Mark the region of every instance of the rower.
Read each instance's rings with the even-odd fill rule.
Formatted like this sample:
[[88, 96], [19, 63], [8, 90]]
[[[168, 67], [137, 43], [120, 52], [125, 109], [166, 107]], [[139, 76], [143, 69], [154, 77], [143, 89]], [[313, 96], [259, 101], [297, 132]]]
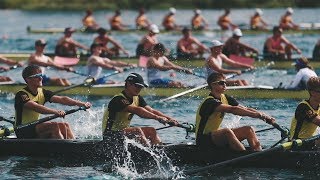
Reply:
[[139, 30], [148, 30], [148, 29], [151, 24], [149, 20], [147, 18], [145, 14], [145, 10], [144, 8], [140, 8], [139, 13], [135, 21], [136, 23], [136, 28]]
[[[44, 50], [46, 46], [47, 43], [46, 42], [44, 39], [40, 39], [35, 41], [35, 53], [31, 54], [28, 60], [29, 65], [35, 65], [42, 66], [41, 69], [43, 74], [45, 73], [45, 67], [53, 67], [59, 69], [59, 70], [72, 71], [72, 68], [62, 66], [62, 65], [55, 64], [51, 58], [45, 55], [44, 54]], [[49, 85], [66, 86], [70, 86], [71, 84], [67, 79], [63, 78], [55, 78], [45, 75], [42, 76], [42, 83], [45, 85]]]
[[[99, 35], [94, 39], [93, 44], [102, 44], [102, 53], [99, 55], [102, 57], [106, 57], [110, 58], [114, 57], [118, 57], [121, 50], [126, 56], [130, 56], [129, 55], [128, 51], [124, 49], [124, 48], [120, 43], [116, 41], [111, 37], [107, 35], [107, 30], [103, 28], [99, 28], [97, 31]], [[113, 44], [113, 47], [109, 48], [108, 46], [108, 42], [109, 43]]]
[[178, 41], [177, 46], [177, 58], [180, 59], [186, 59], [191, 60], [199, 56], [201, 59], [205, 51], [209, 51], [209, 49], [207, 47], [194, 37], [193, 37], [190, 29], [185, 27], [182, 31], [183, 37]]
[[76, 30], [70, 27], [66, 27], [64, 31], [64, 37], [63, 37], [59, 39], [55, 48], [55, 55], [65, 57], [76, 57], [77, 53], [77, 48], [80, 48], [85, 50], [89, 50], [90, 49], [86, 46], [76, 41], [72, 38], [72, 35]]
[[245, 56], [248, 54], [253, 54], [251, 53], [259, 54], [258, 50], [257, 49], [250, 46], [241, 42], [240, 43], [240, 39], [243, 35], [241, 30], [237, 28], [233, 30], [233, 36], [228, 39], [224, 44], [222, 52], [228, 57], [230, 57], [230, 55]]
[[230, 30], [237, 28], [237, 25], [233, 24], [229, 16], [230, 12], [230, 9], [225, 9], [224, 12], [224, 14], [218, 18], [217, 24], [219, 25], [222, 30], [227, 30], [232, 29]]
[[142, 89], [149, 86], [144, 83], [142, 76], [136, 73], [132, 73], [128, 75], [125, 81], [125, 89], [120, 93], [112, 98], [104, 112], [103, 123], [103, 134], [105, 138], [119, 132], [123, 135], [131, 139], [134, 139], [140, 143], [147, 146], [161, 144], [161, 140], [156, 131], [154, 127], [130, 127], [131, 119], [135, 114], [142, 118], [153, 119], [158, 121], [164, 124], [168, 123], [171, 125], [176, 125], [179, 123], [177, 121], [161, 112], [150, 107], [145, 101], [143, 97], [139, 95]]
[[201, 15], [201, 10], [199, 9], [197, 9], [193, 12], [195, 13], [193, 17], [192, 16], [191, 25], [193, 30], [203, 30], [208, 28], [208, 23], [206, 19]]
[[[66, 115], [64, 110], [58, 110], [44, 106], [45, 102], [56, 103], [71, 106], [84, 106], [89, 109], [92, 105], [88, 102], [83, 102], [64, 96], [60, 96], [54, 95], [54, 93], [48, 90], [42, 88], [42, 72], [40, 67], [35, 65], [30, 65], [25, 68], [22, 73], [22, 76], [27, 84], [26, 87], [18, 91], [15, 97], [15, 127], [28, 124], [37, 121], [39, 118], [40, 114], [54, 114], [63, 117]], [[19, 129], [19, 131], [17, 128], [15, 132], [18, 138], [38, 138], [61, 139], [74, 139], [73, 131], [72, 132], [68, 123], [60, 122], [45, 122], [40, 124]]]
[[313, 60], [318, 60], [319, 62], [320, 58], [320, 40], [318, 40], [318, 41], [315, 45], [313, 51], [313, 55], [312, 56]]
[[267, 30], [267, 27], [268, 25], [262, 17], [263, 13], [263, 11], [259, 8], [257, 8], [254, 14], [250, 19], [250, 29], [253, 30]]
[[176, 13], [176, 9], [172, 7], [169, 10], [169, 12], [164, 18], [162, 22], [162, 27], [163, 25], [164, 29], [168, 31], [173, 30], [178, 30], [180, 29], [178, 25], [175, 22], [174, 16]]
[[96, 21], [93, 15], [93, 12], [91, 10], [87, 10], [86, 13], [85, 17], [82, 20], [82, 22], [86, 32], [96, 32], [99, 27], [99, 26]]
[[[2, 56], [0, 56], [0, 62], [8, 65], [13, 65], [19, 67], [23, 66], [23, 63], [21, 62], [15, 61]], [[0, 76], [0, 82], [8, 82], [13, 80], [9, 77], [5, 76]], [[0, 66], [0, 71], [6, 71], [10, 70], [10, 67], [4, 66]]]
[[283, 32], [282, 28], [278, 26], [275, 26], [273, 29], [273, 34], [272, 36], [267, 38], [266, 42], [264, 44], [263, 53], [264, 59], [273, 60], [282, 60], [286, 59], [291, 60], [292, 50], [296, 51], [299, 54], [301, 54], [301, 50], [283, 36], [282, 37], [282, 32]]
[[109, 21], [110, 26], [111, 30], [115, 30], [122, 31], [128, 29], [125, 27], [127, 26], [123, 24], [121, 17], [121, 12], [120, 10], [116, 10], [114, 16], [111, 17]]
[[221, 123], [226, 112], [236, 115], [262, 119], [268, 123], [274, 123], [275, 119], [263, 113], [251, 108], [245, 107], [239, 104], [235, 99], [230, 96], [224, 94], [226, 89], [226, 85], [225, 76], [220, 73], [212, 73], [207, 79], [208, 87], [209, 85], [210, 92], [209, 96], [201, 103], [197, 111], [196, 118], [196, 144], [201, 147], [205, 148], [212, 147], [223, 147], [232, 149], [238, 151], [244, 151], [245, 149], [244, 145], [240, 142], [246, 139], [251, 149], [257, 151], [261, 150], [260, 143], [258, 139], [253, 128], [249, 126], [245, 126], [237, 128], [220, 128]]
[[[211, 41], [212, 45], [210, 48], [211, 52], [210, 56], [206, 59], [206, 63], [207, 75], [210, 76], [210, 74], [215, 73], [224, 73], [222, 74], [232, 73], [241, 74], [241, 70], [227, 69], [223, 68], [222, 65], [223, 62], [227, 63], [228, 65], [232, 67], [243, 68], [247, 68], [254, 69], [254, 67], [253, 66], [234, 61], [230, 59], [225, 55], [222, 52], [223, 45], [220, 41], [216, 40]], [[240, 80], [227, 80], [226, 82], [228, 86], [245, 86], [250, 84], [245, 80], [242, 80], [238, 79]]]
[[279, 27], [285, 30], [297, 30], [299, 29], [299, 25], [295, 24], [292, 19], [292, 15], [294, 11], [293, 10], [291, 7], [288, 7], [285, 14], [281, 17], [279, 25]]
[[149, 29], [149, 30], [148, 34], [143, 37], [140, 41], [136, 49], [136, 56], [138, 57], [142, 55], [143, 56], [150, 57], [152, 53], [152, 48], [153, 50], [154, 45], [158, 43], [157, 35], [160, 32], [158, 26], [154, 24], [152, 24]]
[[186, 87], [179, 81], [172, 80], [168, 78], [163, 78], [161, 75], [161, 71], [166, 71], [170, 70], [183, 71], [192, 74], [192, 70], [184, 68], [180, 66], [176, 65], [169, 61], [167, 57], [165, 56], [164, 55], [166, 50], [163, 44], [159, 43], [155, 45], [153, 49], [153, 53], [152, 57], [150, 57], [147, 63], [147, 67], [148, 81], [151, 86], [156, 87], [176, 87], [180, 88], [181, 87]]
[[309, 64], [309, 62], [307, 58], [303, 57], [304, 58], [300, 58], [295, 61], [294, 65], [297, 72], [297, 73], [294, 79], [289, 85], [284, 88], [286, 89], [305, 90], [307, 89], [307, 84], [308, 80], [312, 77], [317, 76], [317, 75], [313, 69]]
[[316, 130], [319, 125], [320, 127], [320, 110], [319, 106], [320, 102], [320, 78], [315, 76], [310, 78], [307, 83], [307, 88], [309, 95], [309, 99], [307, 100], [303, 100], [297, 107], [295, 111], [295, 115], [294, 116], [291, 123], [290, 134], [290, 138], [293, 139], [304, 139], [309, 138], [316, 134]]
[[91, 47], [91, 54], [92, 54], [88, 59], [87, 64], [88, 72], [88, 76], [93, 77], [96, 79], [96, 83], [98, 84], [115, 83], [112, 81], [107, 81], [104, 77], [100, 78], [99, 79], [102, 69], [102, 68], [109, 69], [111, 69], [119, 72], [123, 72], [123, 67], [132, 67], [136, 65], [120, 61], [111, 61], [110, 59], [106, 58], [100, 57], [100, 55], [102, 51], [103, 46], [100, 44], [92, 44]]

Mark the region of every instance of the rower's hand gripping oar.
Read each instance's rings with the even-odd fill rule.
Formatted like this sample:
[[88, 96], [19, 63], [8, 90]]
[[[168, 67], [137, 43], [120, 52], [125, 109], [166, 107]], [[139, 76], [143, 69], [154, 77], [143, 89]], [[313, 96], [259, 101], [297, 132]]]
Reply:
[[10, 66], [9, 69], [4, 69], [0, 70], [0, 73], [6, 72], [17, 68], [21, 66], [15, 65], [14, 66]]
[[302, 140], [301, 139], [293, 140], [292, 142], [288, 142], [284, 143], [279, 146], [267, 149], [267, 150], [257, 152], [242, 156], [228, 160], [224, 161], [214, 164], [203, 167], [193, 169], [184, 171], [186, 172], [183, 173], [187, 175], [195, 174], [207, 171], [212, 170], [218, 169], [223, 167], [238, 163], [238, 162], [247, 161], [257, 157], [273, 153], [274, 152], [286, 150], [289, 150], [293, 148], [302, 146], [305, 144], [307, 144], [319, 139], [320, 137], [320, 135], [318, 135]]
[[[188, 94], [193, 92], [207, 87], [208, 86], [207, 83], [204, 84], [196, 87], [182, 92], [166, 98], [165, 99], [161, 99], [160, 102], [163, 102], [168, 101], [172, 99], [174, 99], [181, 96]], [[240, 74], [233, 73], [235, 74], [230, 74], [226, 76], [226, 79], [229, 79], [237, 76]], [[248, 68], [250, 69], [246, 69], [241, 72], [244, 73], [252, 71], [252, 69]]]
[[[53, 115], [51, 116], [45, 117], [43, 118], [28, 124], [17, 126], [15, 129], [17, 130], [28, 127], [34, 126], [39, 124], [45, 122], [55, 119], [62, 116], [57, 115]], [[66, 115], [74, 113], [80, 110], [84, 110], [88, 109], [84, 106], [82, 106], [80, 107], [66, 111], [65, 114]]]

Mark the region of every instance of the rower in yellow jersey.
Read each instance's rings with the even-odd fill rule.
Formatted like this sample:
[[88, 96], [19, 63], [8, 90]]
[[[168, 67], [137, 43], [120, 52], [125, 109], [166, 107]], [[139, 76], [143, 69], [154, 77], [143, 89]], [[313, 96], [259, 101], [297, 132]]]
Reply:
[[262, 17], [263, 13], [263, 11], [261, 9], [257, 8], [254, 15], [250, 18], [250, 28], [253, 30], [266, 30], [268, 25], [263, 19]]
[[95, 32], [99, 27], [99, 26], [95, 20], [93, 16], [93, 12], [91, 10], [87, 10], [86, 13], [85, 17], [82, 20], [83, 26], [85, 27], [85, 31]]
[[310, 96], [308, 100], [304, 100], [300, 102], [295, 111], [295, 115], [294, 116], [291, 123], [290, 134], [290, 138], [293, 139], [304, 139], [312, 137], [316, 132], [317, 127], [320, 126], [320, 105], [319, 107], [320, 101], [320, 78], [315, 76], [309, 79], [307, 83], [307, 89]]
[[195, 15], [192, 17], [191, 24], [193, 30], [201, 30], [206, 29], [208, 28], [208, 24], [207, 20], [200, 14], [202, 13], [200, 9], [197, 9], [193, 12], [195, 12]]
[[[56, 103], [71, 106], [84, 106], [87, 108], [91, 108], [91, 103], [87, 102], [83, 102], [64, 96], [59, 96], [48, 90], [42, 88], [42, 72], [39, 66], [34, 65], [30, 65], [23, 70], [22, 75], [24, 79], [27, 84], [26, 87], [18, 91], [15, 97], [15, 126], [25, 125], [34, 122], [38, 120], [41, 114], [53, 114], [62, 117], [66, 116], [65, 111], [59, 110], [44, 106], [45, 102]], [[70, 127], [68, 123], [62, 122], [45, 122], [40, 124], [14, 130], [18, 138], [30, 139], [35, 138], [64, 139], [74, 139], [74, 136]]]
[[274, 123], [275, 119], [263, 113], [251, 108], [245, 107], [239, 104], [235, 99], [230, 96], [224, 94], [226, 89], [226, 85], [225, 76], [220, 73], [212, 73], [207, 79], [208, 87], [209, 85], [210, 92], [209, 96], [201, 103], [197, 111], [196, 118], [196, 144], [202, 147], [207, 148], [211, 146], [218, 147], [225, 147], [230, 148], [237, 151], [244, 151], [245, 149], [244, 145], [240, 142], [246, 139], [253, 150], [261, 150], [260, 142], [257, 137], [253, 128], [249, 126], [245, 126], [237, 128], [220, 128], [225, 113], [230, 113], [241, 116], [248, 116], [254, 118], [258, 118], [268, 122], [269, 123]]
[[150, 21], [147, 18], [145, 14], [145, 12], [144, 8], [141, 8], [139, 11], [139, 15], [137, 17], [135, 21], [136, 23], [136, 28], [140, 30], [148, 30], [150, 25], [151, 25]]
[[172, 125], [176, 125], [179, 123], [172, 118], [150, 107], [146, 102], [143, 97], [139, 95], [142, 89], [149, 86], [144, 83], [142, 76], [136, 73], [132, 73], [127, 76], [125, 83], [125, 89], [117, 95], [113, 97], [108, 106], [105, 110], [103, 118], [103, 131], [104, 139], [113, 136], [119, 135], [134, 139], [140, 143], [144, 145], [148, 146], [161, 143], [160, 137], [157, 134], [155, 128], [151, 127], [130, 127], [131, 120], [135, 114], [143, 118], [154, 119], [164, 124], [169, 123]]

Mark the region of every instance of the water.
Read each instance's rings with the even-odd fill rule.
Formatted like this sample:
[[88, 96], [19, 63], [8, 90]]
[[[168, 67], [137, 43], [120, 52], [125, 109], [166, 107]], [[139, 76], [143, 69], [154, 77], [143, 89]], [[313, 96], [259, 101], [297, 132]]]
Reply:
[[[0, 10], [1, 22], [0, 39], [0, 52], [32, 52], [35, 39], [44, 38], [48, 40], [47, 52], [53, 52], [56, 41], [62, 34], [26, 34], [26, 27], [30, 25], [35, 28], [54, 27], [81, 27], [80, 20], [85, 12], [64, 12], [58, 11], [30, 12], [15, 10]], [[112, 172], [104, 171], [104, 167], [94, 166], [70, 167], [63, 167], [45, 159], [38, 159], [19, 157], [0, 157], [0, 171], [3, 179], [38, 179], [42, 178], [59, 179], [113, 179], [153, 177], [161, 178], [163, 174], [138, 174], [131, 168], [119, 166], [117, 171]], [[79, 112], [69, 115], [64, 119], [58, 120], [69, 122], [75, 134], [77, 139], [101, 138], [101, 120], [104, 106], [110, 101], [111, 97], [77, 96], [72, 97], [80, 100], [92, 102], [93, 106], [88, 112]], [[319, 176], [317, 171], [291, 170], [267, 169], [232, 169], [228, 168], [223, 171], [213, 174], [204, 174], [188, 177], [192, 179], [274, 179], [302, 179], [309, 178], [314, 179]], [[169, 102], [160, 102], [161, 97], [147, 96], [146, 100], [150, 106], [163, 112], [170, 116], [175, 118], [181, 123], [185, 122], [194, 123], [196, 111], [202, 99], [198, 98], [186, 98], [182, 97]], [[275, 117], [280, 125], [289, 127], [296, 107], [299, 102], [298, 100], [272, 99], [267, 100], [251, 99], [239, 99], [240, 103], [246, 106], [258, 109]], [[259, 69], [252, 74], [244, 74], [241, 78], [248, 78], [252, 84], [277, 86], [281, 82], [289, 83], [294, 76], [294, 70], [277, 70]], [[319, 36], [315, 35], [307, 35], [297, 34], [285, 36], [298, 45], [306, 56], [311, 56], [312, 49]], [[229, 115], [225, 117], [223, 127], [235, 127], [247, 125], [251, 125], [257, 129], [262, 129], [270, 126], [261, 121], [246, 117], [240, 119], [236, 116]], [[177, 128], [170, 128], [157, 131], [164, 142], [173, 143], [188, 142], [183, 129]], [[14, 100], [14, 94], [0, 94], [0, 115], [10, 119], [14, 114], [13, 104]], [[298, 23], [305, 22], [318, 22], [319, 9], [297, 9], [293, 17]], [[136, 45], [143, 34], [128, 33], [130, 34], [113, 34], [114, 37], [133, 53]], [[280, 139], [280, 133], [274, 130], [258, 134], [259, 138], [264, 146], [269, 147]], [[268, 34], [243, 36], [242, 41], [262, 50], [262, 45]], [[231, 18], [237, 23], [246, 23], [248, 18], [253, 11], [252, 9], [232, 10]], [[284, 9], [265, 9], [264, 14], [265, 19], [273, 25], [277, 22]], [[83, 78], [70, 73], [48, 69], [47, 74], [70, 78], [72, 83], [82, 82]], [[181, 37], [179, 35], [169, 34], [159, 34], [159, 40], [171, 48], [175, 48], [175, 41]], [[203, 13], [210, 23], [211, 28], [216, 28], [216, 19], [223, 12], [219, 10], [204, 10]], [[163, 127], [158, 122], [140, 118], [136, 116], [132, 122], [132, 126], [144, 126]], [[176, 78], [191, 85], [197, 85], [206, 82], [190, 75], [178, 74]], [[192, 14], [192, 10], [178, 10], [177, 19], [180, 24], [187, 24]], [[98, 22], [107, 27], [106, 16], [111, 16], [112, 12], [106, 11], [99, 11], [94, 13]], [[160, 24], [164, 11], [155, 10], [148, 13], [148, 17], [156, 24]], [[89, 46], [95, 34], [75, 34], [74, 38]], [[181, 172], [181, 168], [192, 168], [192, 166], [176, 167], [167, 164], [159, 166], [159, 172], [173, 170], [177, 173]], [[127, 24], [132, 24], [133, 20], [137, 13], [132, 11], [124, 11], [122, 17]], [[9, 75], [19, 82], [23, 82], [20, 68], [1, 75]], [[221, 39], [220, 35], [212, 34], [196, 35], [201, 41], [207, 41], [215, 38]], [[111, 77], [117, 81], [123, 81], [128, 72]], [[47, 103], [49, 107], [66, 110], [71, 109], [65, 106]], [[85, 71], [85, 67], [76, 67], [76, 70]], [[140, 73], [145, 76], [144, 72], [140, 70], [133, 70]], [[165, 166], [168, 169], [162, 170]], [[201, 68], [196, 70], [201, 72]], [[0, 122], [0, 124], [8, 124]]]

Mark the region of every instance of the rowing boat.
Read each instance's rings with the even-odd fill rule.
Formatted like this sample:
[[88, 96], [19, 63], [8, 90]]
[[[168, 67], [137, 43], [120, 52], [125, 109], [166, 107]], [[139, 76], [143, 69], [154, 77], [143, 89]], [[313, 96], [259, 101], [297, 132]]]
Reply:
[[[31, 28], [31, 26], [27, 26], [27, 32], [29, 33], [33, 33], [40, 34], [47, 33], [51, 34], [58, 33], [63, 33], [65, 28]], [[283, 32], [286, 34], [319, 34], [320, 32], [320, 28], [305, 28], [307, 29], [293, 30], [287, 30]], [[250, 35], [263, 34], [271, 34], [273, 30], [258, 30], [242, 29], [242, 33]], [[218, 29], [212, 29], [210, 30], [192, 30], [193, 34], [198, 34], [217, 33], [225, 33], [230, 31], [225, 31]], [[144, 30], [130, 29], [127, 30], [119, 31], [111, 30], [108, 32], [113, 33], [121, 34], [126, 33], [135, 33], [144, 34], [148, 32]], [[181, 31], [169, 31], [161, 30], [160, 33], [179, 34], [181, 34]], [[84, 33], [95, 33], [92, 31], [86, 31], [85, 28], [80, 28], [75, 32]]]
[[[268, 64], [272, 64], [268, 67], [274, 69], [292, 69], [295, 67], [291, 64], [296, 60], [294, 59], [290, 61], [286, 60], [273, 61], [269, 60], [257, 60], [254, 62], [254, 66], [259, 67], [264, 67]], [[183, 60], [176, 59], [171, 61], [175, 63], [178, 65], [185, 67], [195, 68], [199, 68], [204, 67], [204, 63], [205, 63], [204, 59]], [[26, 60], [29, 58], [30, 54], [24, 53], [1, 53], [0, 56], [3, 56], [11, 59], [18, 60], [23, 61], [21, 60]], [[128, 58], [123, 57], [119, 58], [112, 59], [114, 60], [120, 60], [125, 62], [134, 64], [138, 64], [138, 58], [134, 57]], [[88, 55], [80, 55], [80, 60], [78, 64], [79, 65], [85, 65], [88, 57]], [[315, 68], [320, 68], [320, 61], [312, 61], [311, 59], [310, 65]], [[47, 55], [53, 58], [55, 54], [49, 53], [45, 55]]]
[[[52, 158], [59, 161], [63, 161], [63, 163], [71, 163], [73, 166], [78, 165], [90, 164], [102, 162], [105, 163], [121, 158], [127, 158], [126, 149], [131, 153], [131, 160], [135, 163], [136, 167], [140, 164], [144, 167], [150, 168], [152, 163], [155, 161], [147, 151], [139, 148], [131, 144], [127, 145], [121, 141], [116, 141], [119, 143], [101, 140], [64, 140], [42, 139], [20, 139], [10, 138], [8, 139], [0, 139], [0, 145], [1, 149], [0, 153], [0, 157], [15, 156], [38, 157]], [[211, 164], [220, 162], [253, 153], [253, 151], [237, 152], [225, 149], [211, 148], [201, 148], [193, 144], [166, 144], [168, 145], [157, 146], [153, 147], [155, 154], [163, 154], [163, 152], [170, 158], [175, 165], [194, 164]], [[267, 155], [261, 156], [235, 164], [232, 166], [241, 167], [252, 167], [275, 168], [314, 168], [314, 166], [320, 163], [320, 152], [312, 150], [296, 150], [294, 151], [284, 151], [274, 152], [271, 159], [269, 154]]]
[[[225, 94], [231, 95], [237, 98], [250, 98], [273, 99], [301, 99], [308, 98], [308, 92], [303, 90], [290, 90], [280, 89], [274, 88], [270, 86], [233, 86], [227, 87], [227, 90]], [[77, 87], [63, 92], [62, 94], [71, 95], [81, 95], [104, 96], [112, 96], [120, 92], [124, 89], [124, 84], [107, 84], [105, 85], [93, 85], [92, 87], [82, 86]], [[154, 88], [144, 88], [141, 93], [141, 95], [148, 96], [157, 96], [164, 97], [171, 96], [188, 90], [192, 88], [159, 88], [161, 87]], [[0, 92], [5, 93], [15, 93], [19, 90], [26, 86], [23, 84], [2, 84], [0, 87]], [[185, 96], [192, 97], [204, 97], [208, 95], [208, 89], [205, 88], [189, 93]], [[61, 89], [61, 86], [45, 86], [46, 89], [54, 91]]]

